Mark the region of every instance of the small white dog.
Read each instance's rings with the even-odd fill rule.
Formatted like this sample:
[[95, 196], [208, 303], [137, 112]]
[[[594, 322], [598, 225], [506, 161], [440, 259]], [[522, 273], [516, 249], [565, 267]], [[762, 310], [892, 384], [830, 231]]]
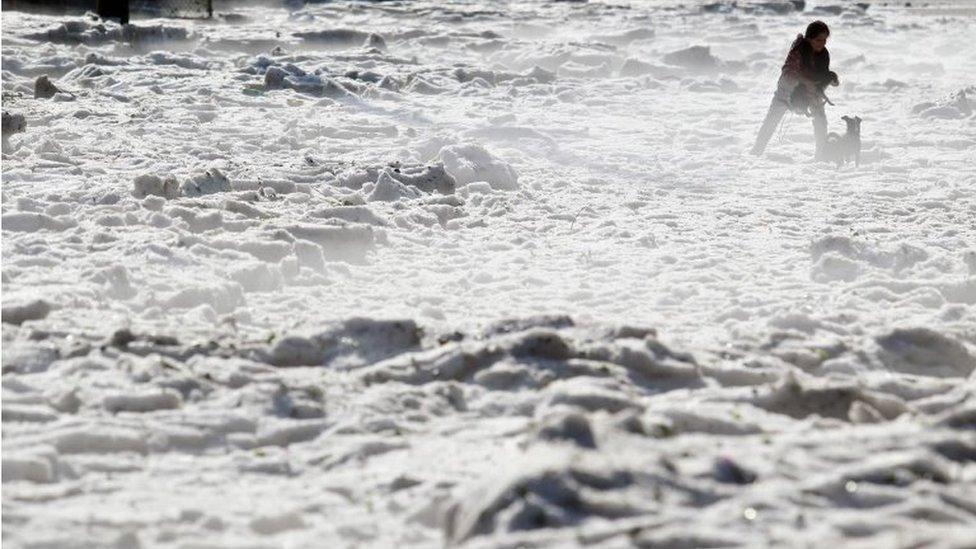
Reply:
[[840, 135], [835, 132], [828, 133], [824, 149], [823, 160], [832, 161], [837, 163], [838, 167], [847, 162], [848, 160], [853, 159], [856, 166], [859, 166], [861, 149], [860, 126], [862, 119], [857, 116], [852, 117], [848, 116], [841, 117], [847, 125], [847, 129], [845, 135]]

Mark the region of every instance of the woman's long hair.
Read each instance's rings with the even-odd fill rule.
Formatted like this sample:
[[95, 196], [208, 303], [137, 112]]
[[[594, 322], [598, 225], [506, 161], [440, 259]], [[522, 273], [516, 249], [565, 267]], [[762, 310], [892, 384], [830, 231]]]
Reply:
[[829, 36], [830, 32], [829, 27], [822, 21], [818, 20], [809, 24], [806, 29], [804, 37], [808, 40], [816, 38], [822, 34], [826, 34]]

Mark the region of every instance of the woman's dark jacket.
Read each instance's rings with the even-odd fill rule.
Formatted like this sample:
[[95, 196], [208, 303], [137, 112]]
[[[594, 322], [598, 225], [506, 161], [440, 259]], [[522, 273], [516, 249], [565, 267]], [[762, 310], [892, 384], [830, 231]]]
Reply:
[[797, 35], [782, 67], [781, 74], [777, 87], [776, 98], [791, 104], [791, 97], [795, 98], [794, 92], [801, 83], [800, 76], [805, 77], [818, 83], [822, 90], [837, 76], [829, 70], [830, 60], [829, 51], [825, 48], [819, 52], [814, 52], [810, 43], [801, 35]]

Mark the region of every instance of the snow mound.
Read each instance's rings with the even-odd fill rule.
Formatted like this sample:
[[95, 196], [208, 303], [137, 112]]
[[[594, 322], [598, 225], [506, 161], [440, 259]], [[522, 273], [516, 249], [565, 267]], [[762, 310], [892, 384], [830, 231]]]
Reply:
[[180, 188], [183, 196], [192, 197], [231, 191], [231, 186], [229, 180], [223, 173], [216, 168], [211, 168], [200, 174], [194, 176], [181, 184]]
[[78, 221], [69, 216], [64, 215], [52, 216], [44, 213], [28, 212], [11, 212], [2, 215], [2, 227], [4, 231], [32, 233], [43, 230], [55, 232], [65, 231], [78, 225]]
[[802, 419], [813, 416], [857, 422], [865, 410], [870, 410], [873, 418], [883, 421], [893, 419], [908, 410], [900, 399], [895, 399], [868, 390], [852, 382], [837, 383], [814, 380], [800, 381], [795, 375], [787, 375], [782, 381], [764, 393], [757, 396], [753, 402], [758, 407], [797, 419]]
[[181, 195], [182, 191], [176, 178], [172, 176], [161, 177], [153, 174], [144, 174], [134, 178], [133, 183], [132, 195], [136, 198], [141, 199], [151, 195], [171, 199], [177, 198]]
[[379, 320], [364, 318], [354, 318], [336, 324], [311, 336], [287, 335], [277, 340], [268, 349], [260, 351], [256, 354], [269, 363], [279, 367], [296, 366], [323, 366], [348, 368], [372, 363], [417, 347], [420, 343], [421, 329], [411, 320]]
[[636, 28], [630, 30], [609, 34], [595, 35], [592, 39], [618, 46], [625, 46], [640, 40], [649, 40], [655, 37], [654, 29], [646, 28]]
[[473, 144], [460, 144], [443, 147], [439, 152], [437, 158], [443, 165], [447, 173], [451, 174], [459, 186], [475, 182], [487, 182], [495, 190], [518, 190], [518, 175], [512, 166], [494, 156], [481, 145]]
[[291, 65], [283, 67], [277, 66], [268, 67], [265, 73], [264, 84], [266, 90], [289, 89], [302, 93], [315, 96], [334, 98], [341, 98], [350, 97], [354, 95], [346, 86], [331, 77], [314, 74], [309, 74], [297, 67]]
[[188, 281], [186, 286], [165, 297], [162, 302], [166, 307], [178, 309], [189, 309], [203, 305], [210, 306], [216, 313], [228, 313], [245, 303], [244, 293], [241, 285], [235, 282], [228, 282], [217, 280], [202, 280], [198, 281]]
[[712, 54], [710, 46], [692, 46], [687, 48], [674, 51], [664, 55], [663, 60], [666, 64], [683, 68], [691, 72], [702, 73], [736, 72], [744, 69], [745, 65], [740, 62], [724, 61]]
[[422, 166], [416, 165], [399, 167], [388, 174], [401, 183], [415, 188], [427, 194], [439, 193], [443, 195], [449, 195], [454, 193], [457, 184], [455, 179], [446, 169], [442, 163], [429, 166]]
[[188, 40], [191, 36], [185, 28], [160, 25], [144, 26], [132, 24], [121, 26], [114, 23], [97, 23], [86, 20], [71, 20], [43, 32], [26, 35], [27, 37], [38, 41], [72, 45], [82, 44], [93, 46], [114, 42], [133, 43], [144, 43], [168, 41], [179, 41]]
[[944, 119], [949, 120], [966, 118], [972, 116], [976, 110], [976, 99], [969, 96], [976, 97], [976, 85], [959, 90], [947, 97], [935, 102], [925, 102], [917, 104], [912, 108], [912, 112], [923, 118], [934, 119]]
[[327, 29], [322, 30], [303, 32], [295, 32], [294, 36], [306, 41], [318, 44], [331, 46], [339, 48], [345, 48], [362, 46], [377, 47], [381, 44], [385, 49], [385, 42], [381, 36], [377, 34], [353, 29]]
[[365, 195], [376, 195], [367, 199], [371, 201], [395, 201], [401, 199], [417, 198], [436, 193], [444, 195], [452, 195], [455, 191], [458, 182], [442, 163], [431, 165], [408, 164], [404, 165], [397, 162], [386, 166], [375, 166], [352, 169], [342, 173], [338, 178], [340, 185], [353, 189], [361, 189]]
[[[520, 470], [475, 489], [454, 504], [446, 513], [445, 528], [448, 539], [453, 543], [461, 543], [478, 536], [490, 535], [496, 532], [513, 532], [574, 527], [589, 519], [620, 519], [650, 513], [656, 504], [653, 499], [636, 495], [652, 491], [656, 471], [652, 469], [640, 475], [611, 461], [588, 455], [575, 456], [578, 461], [572, 462], [570, 454], [557, 454], [553, 457], [529, 456]], [[669, 489], [678, 492], [682, 489], [676, 486]]]
[[322, 208], [309, 213], [310, 216], [324, 219], [330, 219], [341, 220], [353, 223], [361, 223], [378, 226], [385, 226], [389, 224], [368, 207], [357, 205], [347, 205], [345, 206], [332, 207]]
[[[624, 335], [612, 336], [607, 343], [587, 344], [572, 337], [572, 333], [544, 327], [545, 318], [542, 323], [532, 322], [511, 333], [495, 336], [489, 341], [463, 341], [422, 354], [406, 355], [366, 369], [361, 375], [366, 383], [382, 383], [392, 381], [413, 384], [422, 384], [446, 380], [473, 383], [494, 390], [540, 389], [560, 380], [589, 376], [621, 380], [659, 388], [692, 387], [702, 385], [702, 378], [690, 356], [673, 352], [648, 334], [643, 340]], [[592, 392], [588, 387], [569, 383], [552, 386], [549, 396], [552, 401], [582, 408], [616, 406], [616, 398], [600, 398], [601, 391]]]
[[894, 247], [881, 246], [844, 235], [831, 235], [820, 238], [809, 247], [814, 264], [811, 273], [812, 279], [819, 282], [842, 281], [850, 282], [873, 270], [881, 270], [897, 274], [907, 271], [929, 259], [929, 252], [911, 243], [903, 242]]
[[627, 58], [619, 70], [620, 77], [630, 77], [646, 75], [650, 75], [656, 78], [662, 78], [678, 76], [679, 72], [673, 67], [658, 65], [635, 58]]
[[711, 54], [710, 46], [691, 46], [691, 47], [666, 54], [663, 58], [664, 62], [668, 64], [698, 69], [712, 69], [717, 67], [720, 62], [718, 58]]
[[891, 370], [912, 374], [930, 376], [968, 378], [976, 368], [976, 358], [963, 343], [943, 334], [924, 328], [898, 328], [876, 339], [881, 349], [879, 355], [883, 363]]
[[774, 15], [784, 15], [803, 10], [806, 4], [805, 0], [771, 0], [743, 2], [726, 0], [717, 2], [706, 3], [701, 6], [701, 11], [709, 13], [731, 13], [735, 11], [740, 11], [747, 14]]
[[157, 51], [149, 54], [146, 59], [151, 63], [158, 65], [169, 65], [189, 69], [199, 69], [203, 70], [212, 67], [211, 63], [195, 55], [179, 54], [162, 51]]
[[[158, 474], [140, 466], [147, 459], [208, 455], [219, 459], [231, 485], [242, 474], [277, 482], [301, 474], [298, 465], [326, 478], [339, 506], [363, 489], [338, 482], [366, 469], [379, 476], [369, 489], [415, 496], [423, 502], [389, 518], [442, 530], [446, 543], [475, 547], [520, 546], [573, 546], [582, 538], [607, 545], [718, 546], [762, 540], [763, 532], [737, 528], [762, 516], [777, 521], [774, 508], [753, 503], [756, 492], [772, 502], [787, 502], [812, 493], [834, 506], [871, 508], [893, 521], [907, 506], [920, 512], [952, 515], [966, 487], [963, 467], [976, 453], [967, 433], [976, 425], [976, 414], [965, 398], [971, 388], [929, 376], [865, 375], [858, 379], [817, 378], [754, 356], [748, 363], [696, 359], [661, 342], [652, 328], [582, 325], [563, 315], [500, 319], [475, 332], [430, 333], [409, 319], [352, 318], [311, 329], [272, 333], [266, 342], [235, 338], [186, 343], [167, 336], [118, 331], [110, 338], [72, 351], [42, 348], [43, 342], [6, 339], [4, 415], [19, 436], [4, 449], [4, 490], [27, 484], [72, 482], [81, 474], [93, 479], [110, 465], [114, 474]], [[313, 513], [284, 514], [251, 506], [236, 515], [245, 530], [270, 535], [311, 524]], [[417, 466], [451, 450], [486, 474], [458, 476], [452, 469]], [[937, 347], [951, 361], [959, 358], [958, 348], [922, 333], [895, 337], [916, 347]], [[202, 286], [173, 306], [204, 304], [220, 288]], [[805, 472], [801, 482], [780, 471], [784, 458]], [[925, 535], [945, 535], [942, 522], [933, 524]], [[844, 448], [861, 448], [869, 458], [855, 459]], [[939, 495], [920, 508], [920, 493]], [[802, 446], [802, 458], [783, 457]], [[930, 354], [909, 359], [926, 364]], [[71, 388], [87, 379], [83, 392]], [[919, 425], [898, 419], [909, 414]]]
[[168, 199], [173, 199], [181, 197], [195, 197], [232, 191], [229, 179], [218, 168], [211, 168], [201, 173], [193, 176], [180, 183], [175, 176], [169, 175], [161, 176], [154, 174], [145, 174], [134, 177], [132, 187], [132, 196], [138, 199], [143, 199], [150, 196], [156, 196]]
[[410, 199], [417, 198], [421, 195], [417, 190], [409, 187], [394, 179], [388, 171], [382, 171], [375, 183], [371, 183], [364, 185], [363, 190], [367, 197], [367, 201], [372, 202], [380, 201], [385, 202], [397, 201], [403, 199]]
[[292, 237], [312, 242], [320, 246], [324, 259], [357, 263], [364, 262], [367, 254], [374, 246], [376, 242], [376, 233], [371, 225], [356, 223], [309, 224], [304, 223], [288, 225], [282, 228]]

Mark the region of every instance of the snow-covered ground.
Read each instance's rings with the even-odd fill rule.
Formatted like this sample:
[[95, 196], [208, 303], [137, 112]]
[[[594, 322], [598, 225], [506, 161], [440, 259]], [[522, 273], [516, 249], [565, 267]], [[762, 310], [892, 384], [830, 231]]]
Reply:
[[[434, 547], [639, 546], [972, 547], [976, 526], [976, 16], [972, 10], [810, 4], [802, 14], [777, 1], [718, 6], [691, 2], [432, 2], [322, 3], [298, 9], [224, 5], [215, 21], [137, 19], [126, 29], [84, 18], [4, 12], [2, 23], [3, 539], [12, 547]], [[789, 114], [761, 159], [747, 155], [791, 40], [816, 17], [833, 27], [829, 48], [842, 86], [829, 89], [831, 131], [842, 131], [845, 113], [864, 118], [862, 165], [813, 164], [810, 120]]]

